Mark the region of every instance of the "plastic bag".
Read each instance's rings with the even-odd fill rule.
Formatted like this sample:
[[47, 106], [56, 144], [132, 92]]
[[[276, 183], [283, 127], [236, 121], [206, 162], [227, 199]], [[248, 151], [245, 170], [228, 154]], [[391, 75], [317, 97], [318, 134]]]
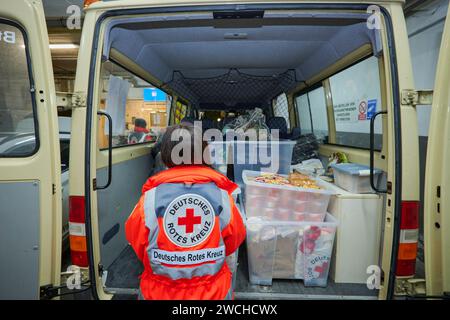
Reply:
[[[262, 109], [256, 108], [255, 109], [247, 112], [247, 114], [239, 116], [234, 120], [223, 128], [223, 133], [225, 133], [229, 130], [233, 130], [238, 136], [244, 136], [250, 137], [251, 141], [253, 137], [257, 140], [266, 140], [270, 137], [269, 133], [269, 129], [265, 123], [265, 117], [263, 113]], [[245, 134], [251, 129], [255, 131], [255, 136]]]

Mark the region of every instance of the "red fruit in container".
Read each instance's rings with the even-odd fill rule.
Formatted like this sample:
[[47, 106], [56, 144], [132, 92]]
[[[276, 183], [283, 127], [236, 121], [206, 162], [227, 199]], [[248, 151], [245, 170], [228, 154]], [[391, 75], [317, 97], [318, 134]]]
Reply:
[[306, 249], [313, 251], [315, 247], [315, 241], [313, 240], [307, 240], [306, 239], [305, 244]]
[[321, 233], [321, 229], [317, 226], [311, 226], [310, 228], [306, 230], [304, 234], [305, 238], [310, 239], [315, 241], [316, 240], [320, 237]]
[[315, 247], [315, 241], [306, 239], [305, 240], [304, 239], [300, 245], [300, 248], [299, 248], [301, 252], [306, 254], [310, 254], [314, 251]]
[[308, 217], [308, 221], [317, 222], [323, 222], [323, 215], [314, 213], [310, 214], [308, 214], [307, 217]]
[[306, 219], [305, 220], [306, 215], [304, 213], [300, 212], [293, 212], [292, 217], [293, 221], [305, 221]]
[[316, 266], [314, 269], [314, 271], [319, 273], [320, 275], [320, 277], [321, 275], [322, 277], [327, 270], [328, 266], [328, 262], [324, 262], [321, 266]]
[[292, 206], [294, 210], [294, 211], [301, 212], [305, 212], [307, 208], [307, 203], [304, 201], [293, 201]]
[[284, 221], [290, 221], [291, 219], [291, 211], [287, 209], [278, 209], [277, 214], [279, 220]]
[[277, 214], [276, 212], [277, 210], [273, 208], [265, 208], [261, 210], [260, 213], [262, 212], [262, 216], [264, 216], [268, 218], [270, 220], [277, 219]]
[[248, 187], [246, 190], [246, 194], [250, 195], [261, 196], [266, 196], [268, 192], [266, 188], [260, 187]]

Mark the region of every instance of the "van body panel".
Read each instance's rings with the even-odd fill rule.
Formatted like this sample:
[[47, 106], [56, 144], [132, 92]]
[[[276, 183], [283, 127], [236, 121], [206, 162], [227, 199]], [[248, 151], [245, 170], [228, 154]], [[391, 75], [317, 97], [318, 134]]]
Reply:
[[[382, 267], [386, 283], [388, 276], [395, 280], [395, 267], [398, 254], [400, 223], [401, 218], [400, 213], [401, 201], [419, 201], [419, 161], [417, 119], [416, 109], [411, 106], [401, 105], [400, 101], [392, 102], [388, 98], [388, 114], [395, 108], [400, 109], [399, 118], [388, 116], [388, 129], [390, 138], [388, 144], [387, 157], [392, 158], [397, 147], [401, 149], [401, 157], [389, 160], [387, 181], [392, 183], [392, 193], [387, 193], [386, 197], [387, 201], [386, 205]], [[398, 96], [404, 90], [414, 86], [412, 69], [406, 25], [402, 5], [392, 5], [389, 9], [392, 21], [394, 34], [398, 82], [397, 92], [392, 92], [392, 86], [388, 86], [387, 97]], [[389, 70], [385, 74], [393, 74], [389, 64], [384, 65]], [[402, 179], [401, 183], [397, 182], [395, 173], [400, 175]], [[401, 132], [397, 132], [393, 129], [400, 124]], [[386, 294], [384, 285], [380, 291], [380, 295]]]
[[[8, 263], [2, 263], [0, 277], [1, 284], [0, 299], [39, 299], [39, 255], [40, 253], [38, 248], [40, 231], [36, 226], [39, 225], [40, 214], [39, 209], [39, 198], [40, 186], [38, 182], [20, 182], [0, 183], [0, 201], [2, 204], [2, 222], [0, 225], [0, 235], [1, 243], [6, 244], [0, 246], [0, 255], [3, 257], [8, 257]], [[27, 201], [22, 201], [20, 197], [26, 197]], [[18, 285], [19, 281], [26, 285]], [[22, 235], [17, 238], [17, 234]]]
[[424, 236], [426, 283], [426, 291], [428, 296], [441, 296], [450, 292], [450, 200], [449, 192], [450, 188], [450, 174], [449, 170], [450, 156], [450, 40], [450, 27], [449, 10], [444, 28], [436, 72], [435, 84], [429, 130], [426, 164], [424, 210]]
[[[379, 4], [390, 14], [394, 34], [393, 47], [390, 46], [386, 32], [381, 33], [384, 59], [380, 61], [380, 78], [383, 83], [382, 90], [383, 108], [390, 114], [398, 113], [401, 120], [402, 134], [395, 133], [400, 123], [392, 116], [384, 116], [383, 127], [383, 150], [375, 153], [375, 164], [388, 173], [387, 179], [392, 185], [392, 192], [386, 195], [382, 265], [384, 280], [379, 292], [379, 298], [392, 298], [392, 293], [388, 294], [387, 284], [394, 276], [391, 263], [396, 257], [396, 251], [392, 249], [397, 240], [395, 232], [399, 217], [398, 211], [401, 200], [419, 200], [418, 181], [418, 139], [405, 130], [411, 129], [417, 133], [417, 122], [415, 109], [409, 106], [400, 107], [399, 103], [393, 99], [397, 84], [399, 90], [412, 88], [412, 71], [406, 29], [402, 7], [403, 1], [348, 1], [344, 4]], [[86, 161], [71, 162], [71, 195], [85, 195], [92, 210], [90, 220], [93, 271], [95, 275], [96, 292], [99, 298], [112, 298], [105, 293], [101, 284], [101, 273], [97, 267], [101, 260], [101, 243], [99, 209], [100, 194], [94, 188], [93, 180], [102, 175], [98, 170], [107, 168], [107, 150], [99, 151], [96, 141], [96, 135], [98, 124], [96, 112], [98, 107], [100, 83], [99, 78], [102, 53], [101, 47], [105, 36], [106, 22], [115, 17], [107, 17], [96, 29], [97, 20], [109, 10], [139, 8], [190, 6], [203, 5], [228, 5], [242, 2], [200, 1], [193, 2], [173, 1], [166, 2], [148, 1], [115, 1], [94, 3], [87, 9], [79, 54], [75, 90], [88, 98], [88, 109], [91, 103], [91, 114], [87, 114], [87, 108], [83, 107], [74, 109], [73, 115], [72, 130], [82, 127], [81, 134], [72, 137], [72, 146], [76, 152], [70, 152], [72, 156]], [[113, 163], [123, 165], [139, 156], [147, 154], [151, 147], [147, 145], [113, 149]], [[352, 160], [362, 163], [369, 163], [369, 151], [330, 145], [320, 147], [320, 154], [327, 156], [336, 151], [347, 152]], [[270, 5], [283, 4], [343, 4], [341, 1], [275, 1], [271, 2], [249, 1], [245, 3]], [[391, 76], [393, 71], [390, 57], [391, 49], [395, 51], [397, 59], [398, 84], [394, 82]], [[406, 155], [408, 159], [396, 157], [399, 144]], [[362, 48], [353, 55], [354, 58], [370, 52], [367, 48]], [[398, 187], [395, 176], [401, 172], [404, 179], [402, 185]], [[91, 163], [90, 171], [86, 173], [86, 163]], [[382, 28], [386, 28], [386, 21], [382, 18]], [[86, 117], [90, 117], [89, 124], [86, 128]], [[341, 69], [343, 64], [351, 63], [350, 61], [341, 61]], [[85, 136], [89, 128], [92, 137]], [[177, 98], [173, 96], [172, 105], [176, 102]], [[406, 181], [410, 186], [402, 188]], [[94, 47], [97, 55], [92, 57]], [[133, 14], [139, 15], [137, 9]], [[85, 181], [87, 176], [91, 181]], [[245, 5], [237, 7], [242, 9]], [[335, 71], [339, 69], [337, 64]], [[130, 152], [134, 148], [134, 152]]]
[[[2, 217], [2, 227], [7, 227], [16, 232], [2, 232], [1, 250], [2, 254], [6, 251], [15, 253], [7, 263], [2, 263], [2, 275], [1, 296], [20, 299], [38, 299], [40, 296], [39, 287], [48, 285], [58, 286], [60, 281], [62, 222], [61, 167], [60, 162], [58, 124], [56, 100], [48, 37], [43, 7], [41, 1], [22, 0], [14, 1], [0, 0], [0, 19], [5, 19], [21, 28], [25, 41], [24, 49], [28, 51], [27, 57], [30, 75], [30, 93], [33, 104], [33, 116], [36, 121], [34, 133], [37, 143], [36, 151], [28, 156], [18, 157], [0, 157], [0, 182], [6, 193], [2, 193], [3, 200], [16, 202], [6, 206], [2, 214], [11, 214], [11, 210], [23, 210], [28, 215], [18, 222], [19, 215]], [[15, 289], [5, 284], [14, 282]], [[7, 281], [3, 282], [3, 276], [8, 277]], [[36, 272], [32, 266], [36, 266]]]
[[[192, 1], [174, 0], [163, 1], [159, 0], [146, 0], [142, 1], [136, 0], [129, 1], [125, 0], [118, 0], [120, 1], [108, 2], [97, 2], [90, 5], [86, 10], [86, 12], [92, 11], [103, 10], [131, 8], [150, 7], [182, 6], [209, 5], [232, 4], [240, 5], [245, 7], [245, 4], [297, 4], [306, 3], [323, 4], [343, 3], [345, 2], [338, 0], [330, 0], [326, 1], [320, 0], [316, 1], [306, 0], [283, 0], [273, 1], [250, 0], [246, 1], [238, 0], [223, 1], [205, 0]], [[352, 4], [367, 4], [384, 5], [392, 3], [404, 4], [406, 0], [377, 0], [373, 1], [367, 0], [347, 0], [345, 3]]]
[[[111, 186], [106, 189], [98, 191], [97, 195], [98, 199], [99, 232], [101, 239], [101, 262], [106, 268], [113, 263], [117, 253], [123, 251], [127, 245], [125, 237], [124, 228], [125, 222], [132, 211], [141, 195], [141, 188], [130, 188], [130, 186], [142, 186], [145, 182], [153, 164], [146, 155], [136, 158], [127, 160], [113, 165], [112, 172], [113, 173]], [[96, 175], [99, 183], [104, 184], [107, 178], [107, 168], [97, 169]], [[122, 196], [126, 193], [126, 197]]]

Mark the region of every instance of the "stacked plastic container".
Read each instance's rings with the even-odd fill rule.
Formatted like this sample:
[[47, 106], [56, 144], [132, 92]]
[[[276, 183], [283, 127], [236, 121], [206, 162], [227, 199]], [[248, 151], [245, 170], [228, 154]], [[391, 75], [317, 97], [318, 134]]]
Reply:
[[293, 149], [297, 141], [282, 140], [280, 141], [262, 141], [235, 141], [232, 145], [234, 174], [235, 182], [242, 186], [243, 182], [243, 173], [246, 170], [263, 171], [284, 174], [288, 174], [290, 171]]
[[[245, 186], [245, 208], [247, 219], [247, 246], [250, 282], [259, 285], [272, 285], [272, 279], [303, 279], [305, 286], [326, 286], [336, 229], [338, 224], [336, 219], [326, 212], [330, 198], [333, 192], [325, 189], [309, 189], [290, 186], [269, 184], [252, 181], [252, 177], [260, 176], [261, 172], [249, 171], [243, 171], [243, 179]], [[316, 184], [324, 186], [319, 179]]]
[[236, 141], [209, 142], [210, 155], [213, 168], [224, 174], [227, 174], [227, 164], [233, 164], [234, 172], [234, 181], [242, 187], [243, 183], [242, 177], [244, 170], [260, 170], [264, 171], [284, 174], [288, 174], [290, 170], [293, 149], [296, 143], [295, 141], [269, 141], [265, 140], [257, 141], [247, 141], [240, 140]]

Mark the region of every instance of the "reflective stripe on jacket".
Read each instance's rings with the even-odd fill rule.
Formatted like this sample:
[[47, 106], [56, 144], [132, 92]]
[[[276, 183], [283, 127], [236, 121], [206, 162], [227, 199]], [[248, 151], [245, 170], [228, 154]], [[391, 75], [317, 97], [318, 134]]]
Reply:
[[144, 271], [141, 277], [141, 292], [145, 299], [173, 299], [177, 300], [188, 299], [228, 299], [232, 298], [231, 280], [232, 276], [224, 257], [234, 253], [245, 238], [244, 220], [234, 202], [232, 195], [239, 191], [238, 187], [224, 176], [210, 168], [203, 166], [179, 166], [162, 172], [150, 178], [144, 186], [142, 196], [126, 223], [125, 230], [127, 239], [144, 265]]

